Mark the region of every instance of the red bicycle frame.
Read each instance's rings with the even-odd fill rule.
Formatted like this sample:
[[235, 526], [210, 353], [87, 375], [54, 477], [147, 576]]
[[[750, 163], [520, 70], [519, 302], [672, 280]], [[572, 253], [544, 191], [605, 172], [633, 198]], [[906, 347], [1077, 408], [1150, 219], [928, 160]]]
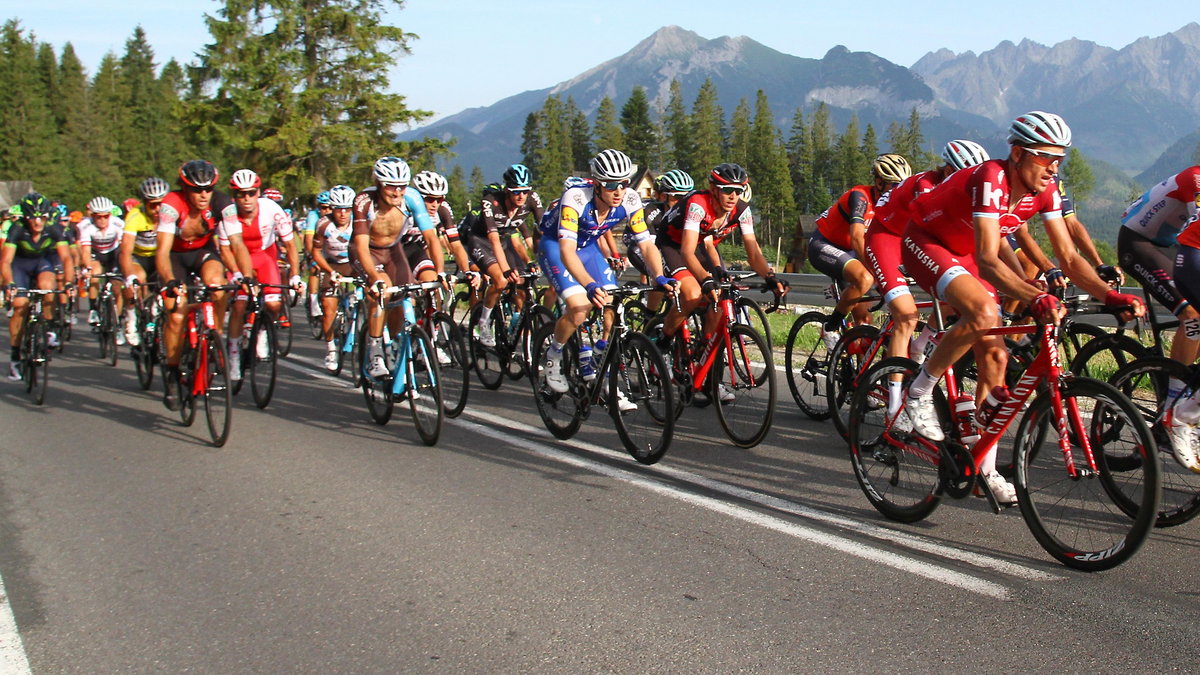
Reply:
[[[729, 332], [729, 325], [735, 321], [733, 303], [731, 299], [723, 295], [719, 303], [722, 319], [714, 332], [705, 339], [699, 358], [694, 358], [694, 354], [687, 354], [686, 364], [691, 380], [691, 387], [696, 391], [703, 391], [706, 380], [715, 361], [719, 348], [723, 347], [727, 356], [726, 364], [730, 371], [731, 381], [737, 381], [734, 359], [734, 352]], [[680, 336], [685, 346], [691, 343], [690, 331], [685, 320], [680, 327]], [[753, 370], [748, 361], [743, 364], [752, 385], [755, 386]]]

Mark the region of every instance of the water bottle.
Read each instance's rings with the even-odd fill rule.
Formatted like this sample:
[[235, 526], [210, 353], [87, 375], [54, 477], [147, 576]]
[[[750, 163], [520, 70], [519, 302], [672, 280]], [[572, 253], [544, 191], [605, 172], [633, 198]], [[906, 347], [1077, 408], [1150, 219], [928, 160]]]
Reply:
[[591, 346], [587, 345], [583, 345], [579, 351], [579, 368], [581, 375], [585, 381], [590, 381], [594, 379], [596, 375], [593, 363], [593, 354]]
[[974, 399], [971, 395], [964, 393], [957, 396], [954, 400], [954, 418], [959, 430], [959, 440], [965, 445], [969, 446], [980, 439], [975, 427], [975, 419], [976, 405]]
[[996, 412], [1011, 396], [1010, 392], [1006, 386], [1003, 385], [992, 388], [983, 403], [982, 407], [976, 412], [976, 420], [981, 428], [986, 428], [990, 423]]

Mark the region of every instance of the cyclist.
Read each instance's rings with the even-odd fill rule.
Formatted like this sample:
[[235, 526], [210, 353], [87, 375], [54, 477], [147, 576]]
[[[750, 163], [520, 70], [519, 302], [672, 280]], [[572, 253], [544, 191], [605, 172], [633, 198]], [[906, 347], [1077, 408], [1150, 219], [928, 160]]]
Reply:
[[333, 274], [349, 277], [353, 274], [350, 263], [350, 249], [353, 230], [352, 212], [356, 195], [354, 189], [346, 185], [337, 185], [328, 191], [329, 214], [321, 217], [317, 222], [313, 239], [312, 260], [319, 273], [311, 276], [320, 280], [319, 296], [322, 302], [323, 330], [327, 348], [325, 365], [329, 371], [337, 371], [339, 361], [338, 346], [335, 342], [333, 332], [338, 300], [334, 291]]
[[426, 229], [419, 228], [410, 228], [401, 235], [401, 242], [415, 282], [428, 282], [440, 279], [445, 283], [445, 260], [441, 240], [441, 232], [438, 228], [439, 218], [436, 212], [430, 212], [431, 199], [434, 204], [444, 201], [444, 193], [441, 197], [423, 194], [416, 180], [421, 177], [421, 182], [427, 188], [432, 187], [421, 173], [413, 177], [414, 196], [421, 201], [423, 211], [433, 226]]
[[712, 255], [715, 249], [705, 249], [701, 260], [702, 238], [712, 237], [714, 247], [736, 228], [740, 231], [750, 267], [761, 276], [777, 295], [786, 295], [787, 286], [775, 276], [762, 253], [755, 236], [751, 210], [744, 198], [749, 188], [747, 171], [738, 164], [722, 163], [711, 170], [708, 190], [693, 192], [670, 208], [660, 222], [657, 239], [667, 271], [679, 284], [680, 308], [672, 309], [664, 319], [663, 332], [665, 338], [673, 337], [686, 317], [706, 301], [713, 303], [704, 320], [704, 333], [711, 334], [720, 318], [718, 311], [719, 293], [717, 283], [725, 273], [722, 261]]
[[311, 306], [311, 315], [320, 317], [322, 310], [322, 304], [320, 300], [317, 268], [313, 259], [315, 232], [321, 219], [329, 216], [332, 211], [330, 200], [330, 189], [317, 194], [315, 200], [316, 208], [307, 212], [301, 231], [303, 238], [302, 242], [304, 253], [308, 260], [309, 279], [308, 284], [308, 300]]
[[[1167, 400], [1176, 402], [1165, 412], [1164, 423], [1170, 436], [1173, 453], [1176, 459], [1183, 467], [1200, 474], [1200, 458], [1197, 453], [1200, 441], [1197, 437], [1197, 426], [1200, 421], [1200, 400], [1196, 391], [1185, 397], [1180, 397], [1178, 393], [1170, 394]], [[1185, 300], [1192, 305], [1200, 305], [1200, 226], [1195, 225], [1198, 217], [1194, 214], [1178, 236], [1178, 250], [1175, 261], [1174, 273], [1175, 283]], [[1200, 190], [1200, 181], [1195, 188], [1187, 188]], [[1194, 343], [1194, 338], [1189, 337], [1187, 341]]]
[[[1026, 280], [1001, 259], [1001, 238], [1025, 229], [1028, 218], [1040, 213], [1051, 234], [1063, 231], [1060, 196], [1055, 187], [1055, 175], [1071, 141], [1071, 131], [1060, 116], [1036, 110], [1016, 117], [1009, 128], [1010, 151], [1007, 159], [994, 159], [958, 172], [913, 202], [913, 218], [904, 234], [902, 257], [906, 269], [921, 287], [955, 308], [961, 317], [942, 338], [911, 383], [906, 399], [907, 419], [916, 433], [936, 442], [945, 438], [933, 404], [932, 390], [947, 368], [974, 347], [978, 372], [977, 403], [995, 386], [1003, 382], [1007, 356], [1002, 337], [985, 335], [999, 323], [996, 289], [1027, 304], [1038, 323], [1057, 323], [1065, 312], [1056, 298]], [[1109, 289], [1088, 266], [1071, 270], [1081, 287], [1104, 298], [1108, 305], [1135, 305], [1135, 312], [1144, 311], [1134, 298]], [[979, 470], [998, 500], [1005, 504], [1015, 502], [1015, 488], [995, 470], [995, 447], [984, 458]]]
[[[69, 256], [67, 243], [61, 227], [56, 224], [48, 224], [52, 215], [50, 201], [40, 193], [32, 192], [23, 197], [19, 203], [21, 217], [9, 227], [0, 256], [0, 278], [7, 290], [7, 299], [11, 302], [13, 313], [9, 320], [11, 360], [8, 376], [10, 380], [19, 380], [21, 376], [17, 365], [20, 360], [20, 331], [29, 303], [28, 294], [20, 290], [33, 288], [51, 290], [56, 288], [55, 264], [50, 255], [53, 250], [61, 257]], [[44, 305], [45, 317], [50, 320], [56, 296], [50, 295]], [[64, 271], [68, 285], [74, 283], [74, 268], [68, 268]], [[48, 336], [48, 345], [58, 346], [58, 336], [52, 331]]]
[[471, 287], [477, 289], [480, 284], [480, 274], [470, 269], [470, 258], [463, 244], [450, 206], [446, 199], [448, 191], [448, 183], [443, 175], [430, 171], [423, 171], [413, 176], [413, 185], [422, 196], [428, 214], [433, 221], [438, 233], [444, 240], [455, 260], [458, 269], [468, 277]]
[[[887, 349], [890, 356], [909, 356], [909, 344], [919, 318], [917, 307], [907, 283], [905, 275], [900, 272], [903, 233], [911, 218], [912, 201], [939, 184], [956, 171], [977, 165], [989, 159], [989, 155], [983, 147], [972, 141], [960, 139], [947, 142], [941, 155], [945, 162], [940, 168], [911, 175], [879, 199], [874, 211], [874, 218], [866, 232], [864, 248], [870, 271], [885, 301], [893, 323], [893, 332]], [[902, 382], [898, 380], [889, 383], [889, 414], [895, 414], [902, 404]], [[918, 361], [923, 360], [924, 354], [913, 354]]]
[[[588, 162], [594, 185], [566, 189], [555, 209], [556, 217], [542, 221], [538, 250], [538, 262], [545, 271], [566, 309], [556, 324], [551, 345], [547, 352], [545, 383], [553, 392], [564, 393], [569, 389], [568, 379], [562, 368], [562, 351], [571, 336], [585, 320], [593, 307], [603, 310], [610, 302], [608, 290], [617, 288], [616, 278], [597, 242], [606, 232], [623, 225], [630, 231], [653, 270], [662, 268], [659, 250], [655, 248], [644, 218], [642, 200], [635, 190], [628, 189], [637, 168], [627, 155], [615, 149], [605, 149]], [[617, 405], [622, 412], [636, 408], [636, 404], [618, 397]], [[661, 273], [655, 276], [657, 284], [665, 289], [672, 281]], [[581, 362], [581, 369], [591, 366]]]
[[[1135, 278], [1150, 295], [1179, 319], [1180, 324], [1171, 343], [1170, 358], [1189, 366], [1195, 362], [1200, 351], [1200, 312], [1178, 286], [1182, 280], [1173, 270], [1178, 267], [1178, 261], [1172, 261], [1172, 254], [1181, 230], [1197, 212], [1197, 201], [1200, 197], [1200, 165], [1189, 167], [1165, 179], [1152, 187], [1126, 208], [1117, 240], [1118, 259], [1121, 267]], [[1168, 398], [1174, 400], [1184, 388], [1185, 383], [1171, 377], [1168, 386]]]
[[[204, 286], [218, 286], [226, 283], [226, 270], [217, 247], [217, 238], [222, 235], [228, 239], [237, 267], [232, 270], [233, 281], [240, 281], [245, 271], [253, 268], [248, 251], [242, 240], [241, 227], [236, 208], [228, 196], [215, 190], [219, 175], [215, 166], [208, 161], [196, 159], [183, 164], [179, 172], [180, 188], [168, 193], [160, 206], [157, 232], [156, 269], [166, 292], [164, 309], [167, 314], [163, 335], [166, 358], [163, 401], [168, 409], [177, 410], [179, 406], [179, 364], [182, 353], [183, 329], [188, 308], [184, 284], [190, 275], [197, 275]], [[224, 291], [215, 291], [213, 297], [218, 331], [221, 331], [228, 298]]]
[[[416, 191], [407, 191], [411, 175], [409, 165], [402, 159], [390, 156], [378, 159], [373, 168], [374, 185], [358, 194], [354, 202], [351, 260], [354, 270], [368, 282], [371, 298], [378, 298], [380, 287], [412, 283], [412, 274], [402, 241], [402, 236], [414, 229], [433, 231], [434, 226]], [[389, 371], [383, 356], [383, 333], [385, 314], [374, 305], [368, 318], [367, 369], [371, 377], [384, 377]], [[399, 333], [399, 312], [390, 312], [392, 335]]]
[[[112, 214], [115, 205], [107, 197], [99, 196], [87, 203], [88, 217], [81, 222], [79, 232], [79, 242], [85, 269], [90, 270], [91, 280], [88, 290], [89, 310], [89, 323], [94, 326], [100, 323], [99, 314], [96, 303], [100, 285], [99, 275], [106, 273], [119, 273], [119, 250], [125, 225], [124, 221]], [[117, 293], [116, 300], [119, 317], [123, 308], [124, 295], [120, 292], [122, 284], [114, 281]], [[124, 332], [118, 332], [117, 338], [118, 344], [125, 344]]]
[[[276, 241], [282, 241], [291, 270], [299, 270], [298, 256], [291, 219], [275, 201], [260, 196], [261, 179], [253, 170], [241, 169], [232, 174], [229, 183], [242, 233], [242, 242], [249, 253], [251, 268], [243, 268], [246, 276], [260, 283], [277, 286], [281, 283], [278, 263], [279, 253]], [[235, 295], [233, 310], [229, 319], [228, 342], [229, 365], [231, 378], [236, 380], [241, 378], [241, 342], [246, 305], [250, 295], [243, 289]], [[282, 295], [278, 289], [266, 289], [260, 320], [274, 321], [282, 311]], [[266, 358], [269, 353], [266, 331], [260, 331], [255, 348], [260, 358]], [[299, 274], [293, 274], [288, 285], [299, 291], [303, 284]], [[226, 236], [219, 236], [219, 243], [223, 248], [230, 245]]]
[[[657, 177], [654, 183], [654, 199], [644, 203], [645, 220], [650, 231], [657, 233], [662, 219], [668, 210], [696, 188], [691, 175], [675, 168]], [[623, 242], [628, 260], [647, 282], [662, 273], [661, 269], [651, 269], [641, 252], [641, 248], [634, 239], [628, 229], [623, 235]], [[653, 312], [657, 311], [662, 301], [662, 294], [656, 291], [647, 295], [647, 308]]]
[[166, 181], [157, 177], [148, 177], [139, 185], [138, 192], [143, 200], [141, 205], [133, 208], [128, 212], [119, 254], [121, 270], [125, 276], [126, 288], [125, 338], [130, 345], [137, 346], [140, 341], [135, 312], [135, 288], [158, 280], [155, 264], [155, 256], [157, 248], [157, 223], [161, 205], [170, 188]]
[[531, 261], [529, 250], [532, 246], [532, 239], [525, 231], [525, 222], [531, 214], [536, 224], [542, 221], [544, 210], [540, 196], [532, 190], [532, 177], [528, 168], [521, 164], [513, 164], [503, 173], [503, 189], [490, 187], [484, 190], [479, 216], [470, 218], [466, 231], [470, 234], [471, 261], [490, 278], [491, 282], [485, 294], [475, 330], [480, 343], [488, 347], [495, 347], [495, 337], [490, 326], [490, 317], [502, 291], [511, 283], [517, 283]]
[[828, 350], [832, 351], [838, 340], [842, 325], [847, 313], [852, 313], [856, 324], [868, 323], [870, 319], [867, 305], [859, 301], [870, 289], [875, 280], [865, 264], [865, 234], [875, 215], [874, 207], [880, 198], [913, 173], [905, 157], [898, 154], [888, 153], [877, 156], [872, 163], [873, 184], [869, 185], [856, 185], [846, 192], [816, 219], [816, 229], [810, 239], [808, 249], [808, 258], [815, 269], [835, 280], [846, 284], [833, 310], [827, 318], [822, 330], [822, 337]]

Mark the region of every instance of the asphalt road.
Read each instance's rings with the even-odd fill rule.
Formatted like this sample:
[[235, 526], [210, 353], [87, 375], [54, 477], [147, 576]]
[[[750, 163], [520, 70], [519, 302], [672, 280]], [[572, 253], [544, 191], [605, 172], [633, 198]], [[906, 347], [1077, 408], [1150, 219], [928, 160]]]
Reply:
[[[242, 391], [226, 448], [209, 447], [202, 423], [182, 428], [153, 393], [141, 392], [127, 357], [115, 369], [99, 364], [92, 336], [80, 334], [53, 363], [47, 404], [35, 407], [18, 384], [0, 382], [0, 571], [26, 660], [33, 672], [451, 672], [1129, 671], [1192, 670], [1200, 659], [1190, 635], [1200, 620], [1196, 572], [1200, 522], [1157, 532], [1130, 564], [1090, 576], [1061, 567], [1042, 552], [1015, 509], [994, 516], [981, 500], [947, 501], [925, 522], [905, 526], [883, 520], [864, 499], [831, 424], [808, 421], [792, 405], [781, 378], [776, 426], [763, 445], [746, 451], [727, 444], [711, 409], [686, 409], [669, 454], [654, 468], [637, 465], [623, 453], [609, 418], [595, 411], [574, 442], [555, 441], [542, 429], [525, 382], [508, 382], [496, 393], [474, 387], [466, 414], [447, 423], [438, 447], [421, 446], [402, 407], [386, 427], [370, 422], [358, 391], [319, 372], [319, 344], [298, 335], [271, 407], [257, 411]], [[21, 666], [0, 637], [0, 671]]]

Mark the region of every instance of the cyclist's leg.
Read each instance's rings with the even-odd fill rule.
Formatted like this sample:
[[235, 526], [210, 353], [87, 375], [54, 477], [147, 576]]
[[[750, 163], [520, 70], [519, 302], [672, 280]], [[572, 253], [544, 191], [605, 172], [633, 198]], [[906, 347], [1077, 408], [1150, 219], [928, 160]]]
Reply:
[[[1121, 267], [1141, 284], [1148, 294], [1178, 317], [1180, 324], [1173, 339], [1169, 356], [1174, 360], [1189, 366], [1195, 362], [1200, 351], [1200, 314], [1192, 302], [1181, 293], [1175, 280], [1181, 278], [1174, 271], [1176, 263], [1169, 255], [1169, 249], [1161, 247], [1130, 229], [1122, 227], [1118, 236], [1118, 254]], [[1176, 394], [1182, 388], [1182, 383], [1171, 382]]]
[[684, 262], [682, 254], [679, 248], [671, 246], [665, 246], [660, 249], [668, 275], [679, 282], [677, 293], [679, 307], [672, 306], [665, 318], [663, 324], [663, 336], [668, 337], [674, 336], [688, 316], [698, 308], [704, 301], [701, 286], [689, 270]]
[[846, 284], [837, 302], [826, 323], [825, 330], [829, 332], [840, 330], [843, 320], [852, 309], [856, 310], [855, 321], [862, 320], [866, 308], [858, 308], [858, 299], [868, 292], [873, 281], [865, 266], [855, 258], [854, 254], [833, 244], [818, 233], [814, 233], [810, 240], [808, 250], [809, 261], [816, 270], [836, 281], [840, 281]]
[[883, 231], [873, 232], [869, 230], [866, 236], [866, 254], [871, 273], [885, 301], [893, 323], [892, 333], [888, 347], [889, 356], [908, 357], [910, 341], [919, 318], [916, 305], [904, 275], [899, 272], [901, 265], [901, 236]]

